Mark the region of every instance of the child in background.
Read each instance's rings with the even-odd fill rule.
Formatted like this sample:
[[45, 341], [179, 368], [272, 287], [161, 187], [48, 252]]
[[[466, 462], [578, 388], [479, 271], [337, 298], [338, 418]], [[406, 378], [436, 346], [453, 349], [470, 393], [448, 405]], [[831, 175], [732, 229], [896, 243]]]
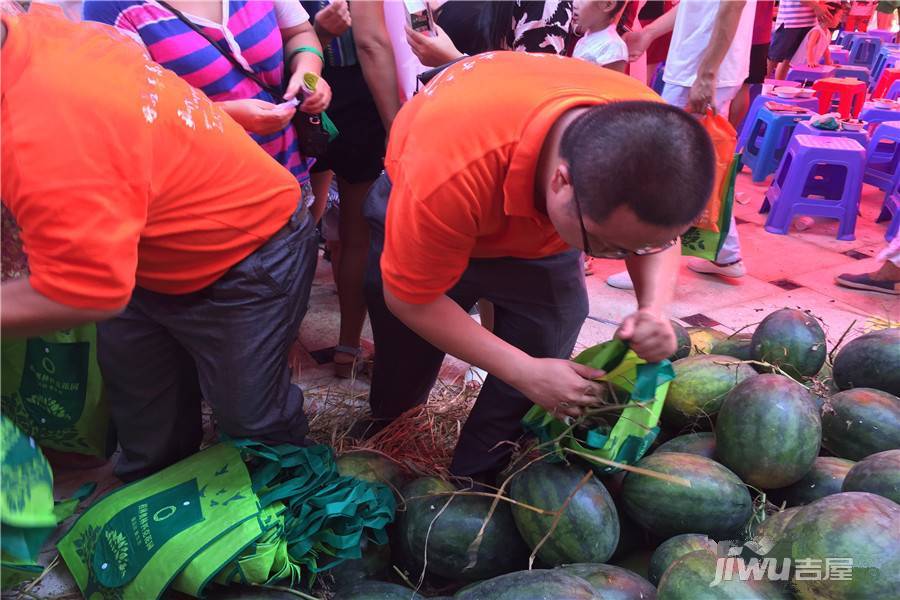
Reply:
[[628, 51], [627, 46], [616, 30], [619, 19], [626, 4], [625, 0], [574, 0], [574, 22], [584, 35], [574, 47], [573, 56], [619, 72], [625, 72], [628, 59]]
[[832, 37], [832, 29], [839, 25], [845, 11], [839, 2], [829, 2], [826, 6], [826, 13], [806, 35], [790, 60], [781, 63], [775, 75], [777, 79], [785, 80], [791, 67], [815, 67], [822, 64], [829, 65], [833, 64], [830, 54], [829, 47]]

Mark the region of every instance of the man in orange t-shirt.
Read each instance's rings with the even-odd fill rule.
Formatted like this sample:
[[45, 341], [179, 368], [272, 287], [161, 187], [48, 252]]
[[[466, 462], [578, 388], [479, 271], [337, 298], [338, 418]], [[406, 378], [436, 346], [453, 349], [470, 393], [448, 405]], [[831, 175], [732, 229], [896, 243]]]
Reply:
[[[427, 397], [446, 351], [489, 372], [462, 433], [450, 470], [456, 475], [488, 483], [509, 459], [510, 443], [521, 434], [520, 419], [534, 402], [557, 414], [576, 415], [602, 393], [595, 371], [568, 360], [588, 310], [580, 252], [602, 258], [623, 258], [636, 283], [639, 308], [623, 324], [617, 334], [647, 361], [659, 361], [675, 351], [675, 337], [664, 311], [673, 290], [680, 251], [677, 238], [699, 214], [711, 193], [714, 169], [712, 143], [695, 118], [667, 104], [637, 80], [585, 62], [555, 56], [496, 51], [464, 59], [444, 71], [400, 111], [393, 125], [386, 160], [387, 176], [375, 184], [365, 208], [373, 230], [373, 252], [367, 279], [367, 298], [375, 339], [376, 354], [370, 398], [376, 429]], [[479, 327], [466, 313], [480, 297], [495, 303], [494, 332]]]
[[287, 354], [306, 308], [316, 259], [316, 237], [296, 179], [256, 144], [246, 132], [200, 93], [171, 72], [150, 61], [141, 47], [108, 26], [68, 22], [56, 9], [33, 5], [31, 14], [3, 15], [2, 78], [2, 200], [17, 220], [28, 259], [29, 277], [2, 284], [2, 336], [25, 337], [98, 320], [98, 357], [123, 454], [116, 473], [126, 481], [147, 475], [197, 451], [202, 437], [200, 397], [213, 404], [220, 430], [231, 436], [301, 444], [308, 429], [300, 389], [291, 384]]

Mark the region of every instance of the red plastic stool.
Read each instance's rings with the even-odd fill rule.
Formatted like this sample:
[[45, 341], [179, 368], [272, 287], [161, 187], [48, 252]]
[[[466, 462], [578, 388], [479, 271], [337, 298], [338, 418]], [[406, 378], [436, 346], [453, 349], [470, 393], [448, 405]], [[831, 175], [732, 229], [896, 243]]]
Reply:
[[890, 88], [894, 81], [900, 80], [900, 68], [886, 68], [883, 71], [872, 93], [872, 98], [883, 98]]
[[815, 82], [813, 86], [819, 99], [819, 111], [822, 115], [831, 111], [832, 99], [836, 94], [839, 99], [838, 111], [844, 119], [850, 118], [851, 113], [854, 118], [858, 117], [864, 103], [867, 89], [866, 83], [853, 78], [825, 78]]

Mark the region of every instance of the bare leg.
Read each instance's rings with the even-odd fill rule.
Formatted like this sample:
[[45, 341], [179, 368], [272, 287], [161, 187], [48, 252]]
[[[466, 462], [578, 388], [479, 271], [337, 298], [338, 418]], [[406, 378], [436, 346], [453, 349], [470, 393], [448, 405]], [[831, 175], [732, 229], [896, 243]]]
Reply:
[[334, 174], [332, 171], [322, 171], [324, 172], [312, 173], [310, 180], [315, 200], [310, 209], [310, 212], [316, 224], [320, 221], [325, 211], [329, 190]]
[[785, 80], [790, 69], [790, 61], [787, 60], [780, 63], [777, 69], [776, 74], [776, 79], [781, 80]]
[[[340, 209], [339, 234], [341, 245], [341, 254], [337, 269], [337, 282], [341, 319], [338, 345], [356, 349], [360, 346], [360, 338], [366, 315], [366, 305], [363, 293], [363, 284], [369, 248], [369, 226], [362, 214], [362, 206], [372, 182], [351, 184], [338, 177], [338, 183], [341, 201]], [[358, 357], [348, 352], [335, 352], [334, 362], [343, 375], [347, 372], [346, 365], [352, 365]]]
[[749, 96], [750, 84], [744, 83], [731, 103], [729, 116], [729, 120], [733, 126], [737, 129], [740, 125], [749, 110]]

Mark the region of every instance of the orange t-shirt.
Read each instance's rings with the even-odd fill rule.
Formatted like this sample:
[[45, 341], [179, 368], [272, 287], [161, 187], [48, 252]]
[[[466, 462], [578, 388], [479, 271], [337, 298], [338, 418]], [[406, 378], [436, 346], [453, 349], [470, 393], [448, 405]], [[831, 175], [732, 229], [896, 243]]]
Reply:
[[466, 269], [470, 258], [505, 257], [542, 258], [568, 249], [545, 214], [535, 207], [535, 172], [546, 135], [563, 113], [578, 106], [626, 100], [661, 101], [660, 97], [637, 80], [587, 62], [553, 55], [510, 52], [491, 52], [460, 61], [442, 73], [402, 109], [393, 123], [385, 165], [393, 185], [387, 213], [385, 246], [381, 261], [384, 283], [391, 293], [407, 303], [429, 303], [452, 288]]
[[301, 197], [297, 180], [262, 149], [235, 121], [175, 74], [150, 61], [141, 47], [109, 26], [91, 23], [74, 23], [35, 4], [30, 14], [2, 17], [9, 31], [2, 55], [2, 200], [16, 217], [29, 261], [31, 286], [50, 299], [73, 307], [109, 310], [126, 304], [135, 285], [164, 294], [185, 294], [206, 287], [265, 242], [289, 220]]

